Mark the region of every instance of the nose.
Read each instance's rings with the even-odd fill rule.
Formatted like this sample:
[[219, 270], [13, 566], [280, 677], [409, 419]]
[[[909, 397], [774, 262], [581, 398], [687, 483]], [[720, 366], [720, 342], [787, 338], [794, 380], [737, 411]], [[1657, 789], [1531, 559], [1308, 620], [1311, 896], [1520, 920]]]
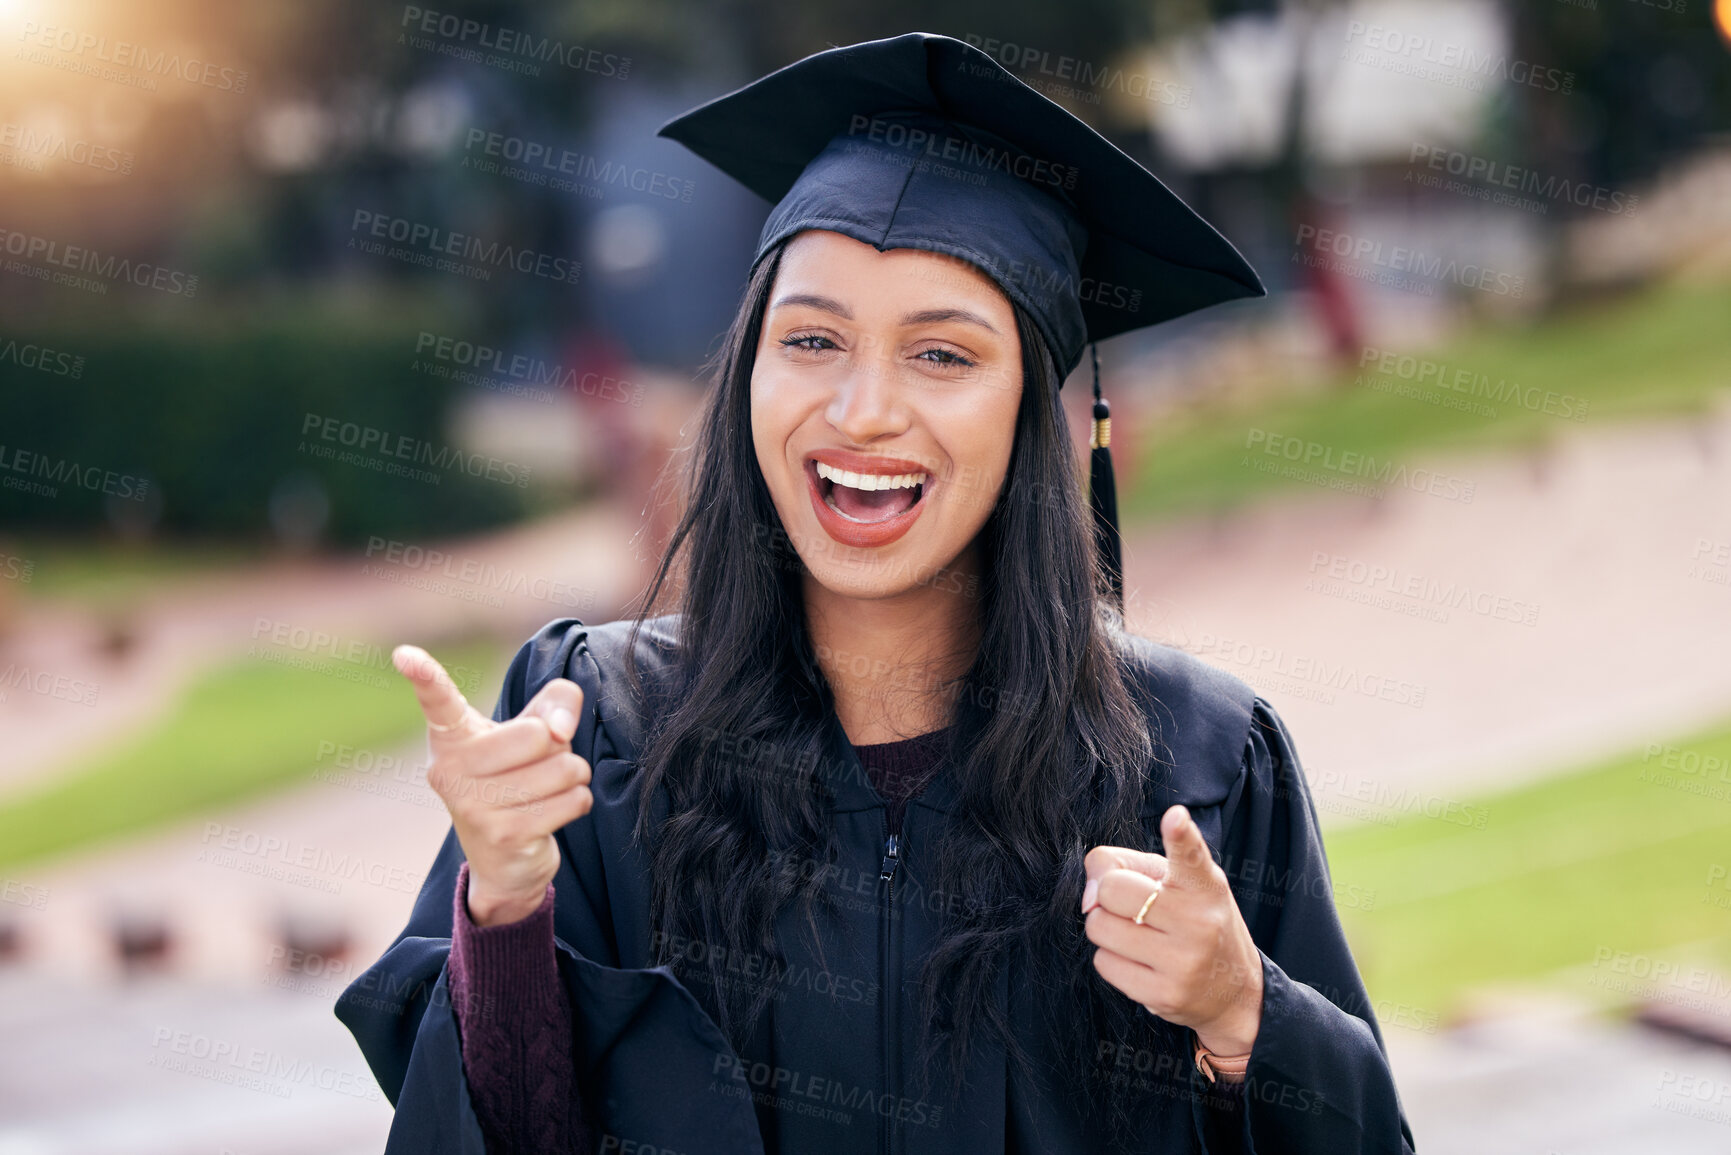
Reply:
[[839, 382], [826, 411], [826, 417], [833, 428], [855, 444], [863, 444], [884, 436], [902, 433], [909, 427], [909, 413], [891, 365], [887, 363], [887, 355], [880, 354], [870, 346], [863, 346], [850, 360], [847, 373]]

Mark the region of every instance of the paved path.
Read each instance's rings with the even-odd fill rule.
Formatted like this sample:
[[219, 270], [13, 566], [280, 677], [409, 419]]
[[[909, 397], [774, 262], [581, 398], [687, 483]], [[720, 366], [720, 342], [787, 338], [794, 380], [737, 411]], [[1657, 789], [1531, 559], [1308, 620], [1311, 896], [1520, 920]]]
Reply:
[[[398, 750], [368, 751], [360, 766], [322, 766], [316, 781], [261, 800], [128, 840], [15, 880], [40, 908], [6, 908], [24, 937], [24, 955], [0, 976], [0, 1155], [180, 1155], [193, 1151], [245, 1155], [358, 1154], [381, 1151], [392, 1115], [351, 1036], [331, 1012], [338, 993], [388, 947], [409, 916], [417, 890], [449, 825], [443, 806], [424, 782], [424, 742]], [[164, 972], [125, 977], [105, 935], [116, 914], [159, 921], [174, 935]], [[290, 952], [283, 927], [294, 926], [303, 943], [334, 931], [348, 936], [346, 950]]]
[[[1454, 798], [1500, 787], [1731, 718], [1731, 407], [1711, 418], [1570, 429], [1543, 456], [1456, 458], [1429, 463], [1476, 485], [1470, 504], [1401, 490], [1377, 500], [1316, 491], [1283, 494], [1219, 524], [1201, 519], [1128, 537], [1131, 621], [1138, 631], [1184, 647], [1258, 687], [1287, 719], [1324, 814], [1339, 817], [1375, 792], [1425, 791]], [[1433, 598], [1402, 596], [1410, 582]], [[1445, 608], [1464, 589], [1472, 596], [1458, 608]]]
[[1391, 1058], [1418, 1151], [1429, 1155], [1719, 1155], [1731, 1149], [1731, 1054], [1639, 1028], [1586, 1016], [1564, 1003], [1552, 1008], [1537, 1008], [1429, 1037], [1395, 1029], [1388, 1036]]
[[375, 1155], [383, 1149], [392, 1113], [349, 1036], [322, 1002], [291, 993], [238, 992], [175, 979], [92, 989], [41, 975], [0, 974], [0, 1152], [10, 1155]]

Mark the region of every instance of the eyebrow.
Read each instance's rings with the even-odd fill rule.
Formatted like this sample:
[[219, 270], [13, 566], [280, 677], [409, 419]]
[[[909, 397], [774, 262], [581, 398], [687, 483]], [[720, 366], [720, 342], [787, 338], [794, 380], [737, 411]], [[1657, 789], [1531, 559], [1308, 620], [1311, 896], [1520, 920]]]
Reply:
[[[972, 311], [958, 308], [936, 308], [906, 314], [900, 319], [903, 326], [953, 321], [974, 324], [996, 334], [996, 328], [989, 321]], [[847, 320], [853, 320], [853, 314], [842, 302], [816, 294], [798, 293], [787, 295], [777, 299], [771, 307], [775, 309], [792, 306], [804, 306], [827, 312]]]
[[957, 321], [981, 326], [991, 332], [997, 333], [996, 328], [987, 320], [975, 313], [964, 309], [952, 308], [938, 308], [903, 315], [902, 325], [928, 324], [949, 321]]
[[778, 309], [783, 307], [803, 305], [836, 315], [844, 319], [852, 320], [853, 316], [850, 310], [842, 303], [834, 299], [811, 293], [797, 293], [784, 296], [774, 302], [771, 309]]

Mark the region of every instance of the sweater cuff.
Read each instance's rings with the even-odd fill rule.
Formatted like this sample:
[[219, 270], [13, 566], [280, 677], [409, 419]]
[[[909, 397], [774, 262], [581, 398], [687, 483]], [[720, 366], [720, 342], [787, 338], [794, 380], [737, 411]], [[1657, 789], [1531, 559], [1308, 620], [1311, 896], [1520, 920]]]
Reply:
[[461, 863], [454, 894], [452, 944], [449, 983], [460, 1030], [468, 1027], [479, 1017], [493, 1018], [501, 1013], [522, 1014], [505, 1008], [530, 1008], [555, 1014], [563, 1007], [564, 996], [558, 972], [554, 942], [555, 887], [549, 884], [540, 907], [519, 921], [482, 927], [472, 922], [467, 905], [469, 863]]

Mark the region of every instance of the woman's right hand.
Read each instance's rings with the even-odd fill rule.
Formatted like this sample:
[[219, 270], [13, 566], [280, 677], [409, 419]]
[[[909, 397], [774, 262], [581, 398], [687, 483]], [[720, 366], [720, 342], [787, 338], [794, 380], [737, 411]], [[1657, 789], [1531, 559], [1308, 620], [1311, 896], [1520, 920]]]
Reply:
[[514, 720], [500, 724], [471, 707], [441, 664], [419, 647], [401, 644], [391, 654], [397, 670], [410, 680], [429, 727], [428, 783], [444, 802], [469, 865], [468, 907], [471, 919], [481, 927], [521, 920], [539, 907], [562, 859], [554, 832], [590, 811], [591, 766], [570, 748], [582, 704], [582, 691], [576, 683], [560, 677], [549, 681]]

